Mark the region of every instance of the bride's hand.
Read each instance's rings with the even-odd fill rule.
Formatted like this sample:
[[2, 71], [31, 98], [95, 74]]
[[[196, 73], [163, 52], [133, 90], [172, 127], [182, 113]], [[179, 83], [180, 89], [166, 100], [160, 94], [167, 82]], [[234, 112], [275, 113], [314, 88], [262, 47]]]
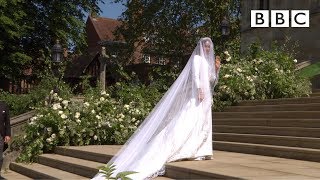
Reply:
[[216, 70], [218, 70], [220, 67], [220, 63], [221, 61], [220, 56], [216, 56], [215, 65]]
[[201, 102], [204, 98], [204, 93], [200, 87], [198, 90], [198, 100]]

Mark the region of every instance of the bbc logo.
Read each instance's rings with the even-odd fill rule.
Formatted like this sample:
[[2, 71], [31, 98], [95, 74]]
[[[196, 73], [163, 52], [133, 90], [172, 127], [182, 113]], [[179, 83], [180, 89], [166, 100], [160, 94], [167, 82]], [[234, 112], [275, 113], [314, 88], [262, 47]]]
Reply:
[[271, 21], [271, 27], [290, 27], [290, 19], [291, 21], [291, 27], [309, 27], [309, 10], [291, 10], [291, 17], [290, 15], [290, 11], [288, 10], [271, 10], [271, 19], [269, 14], [269, 10], [251, 10], [251, 27], [269, 27]]

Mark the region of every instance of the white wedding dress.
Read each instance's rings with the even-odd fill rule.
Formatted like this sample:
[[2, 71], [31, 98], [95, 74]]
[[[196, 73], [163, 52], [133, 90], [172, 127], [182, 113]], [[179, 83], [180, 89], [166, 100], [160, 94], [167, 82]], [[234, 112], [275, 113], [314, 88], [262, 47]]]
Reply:
[[[214, 64], [215, 59], [213, 51], [213, 44], [210, 38], [202, 38], [198, 44], [185, 67], [177, 79], [137, 130], [115, 156], [107, 163], [116, 165], [115, 175], [120, 172], [125, 171], [134, 171], [138, 173], [129, 175], [130, 178], [139, 180], [153, 178], [164, 173], [164, 165], [166, 163], [183, 159], [193, 159], [201, 157], [211, 158], [212, 154], [212, 112], [211, 108], [212, 102], [212, 91], [218, 80], [218, 72], [216, 73]], [[204, 43], [210, 43], [210, 52], [204, 50]], [[103, 173], [99, 173], [92, 179], [104, 179]], [[198, 97], [200, 88], [204, 94], [204, 99], [200, 100]]]

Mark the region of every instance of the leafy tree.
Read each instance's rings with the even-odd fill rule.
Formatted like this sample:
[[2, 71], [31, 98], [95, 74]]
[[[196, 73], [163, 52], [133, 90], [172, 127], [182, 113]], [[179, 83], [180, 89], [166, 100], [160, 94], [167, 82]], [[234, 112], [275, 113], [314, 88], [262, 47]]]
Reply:
[[154, 51], [165, 54], [174, 55], [176, 61], [184, 60], [186, 55], [189, 55], [200, 37], [207, 36], [212, 38], [218, 51], [222, 52], [222, 43], [225, 43], [221, 36], [221, 31], [220, 24], [224, 16], [228, 16], [231, 24], [231, 39], [239, 35], [240, 0], [184, 0], [180, 1], [160, 0], [115, 0], [116, 3], [122, 2], [127, 7], [126, 11], [122, 14], [121, 20], [123, 21], [123, 25], [118, 29], [118, 34], [122, 34], [129, 46], [129, 57], [131, 56], [130, 52], [132, 53], [141, 46], [143, 50]]
[[6, 76], [12, 79], [21, 75], [24, 68], [22, 67], [32, 67], [35, 73], [39, 75], [45, 64], [45, 57], [50, 56], [50, 50], [56, 39], [59, 39], [63, 46], [77, 52], [81, 52], [86, 46], [84, 27], [85, 27], [84, 19], [87, 13], [99, 13], [98, 3], [104, 1], [100, 0], [74, 0], [66, 1], [28, 0], [0, 0], [0, 27], [2, 34], [0, 38], [0, 59], [1, 61], [0, 76]]

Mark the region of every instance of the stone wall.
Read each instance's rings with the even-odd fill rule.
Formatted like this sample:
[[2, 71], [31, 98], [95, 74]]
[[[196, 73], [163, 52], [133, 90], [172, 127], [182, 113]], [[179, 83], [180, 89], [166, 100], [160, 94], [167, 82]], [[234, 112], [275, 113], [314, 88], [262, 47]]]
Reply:
[[[316, 61], [320, 61], [320, 38], [319, 34], [320, 30], [320, 0], [305, 0], [301, 1], [283, 0], [266, 0], [262, 1], [258, 0], [243, 0], [241, 6], [242, 17], [241, 18], [241, 50], [245, 51], [252, 42], [259, 40], [262, 44], [264, 48], [269, 49], [273, 41], [278, 41], [279, 43], [283, 43], [287, 37], [291, 38], [292, 43], [297, 42], [299, 46], [298, 51], [297, 58], [299, 62], [307, 60]], [[263, 8], [267, 10], [267, 7], [272, 10], [280, 9], [283, 10], [305, 9], [310, 11], [310, 28], [250, 28], [250, 11], [261, 8], [260, 2], [264, 2]], [[266, 2], [269, 2], [269, 5], [266, 5]]]

